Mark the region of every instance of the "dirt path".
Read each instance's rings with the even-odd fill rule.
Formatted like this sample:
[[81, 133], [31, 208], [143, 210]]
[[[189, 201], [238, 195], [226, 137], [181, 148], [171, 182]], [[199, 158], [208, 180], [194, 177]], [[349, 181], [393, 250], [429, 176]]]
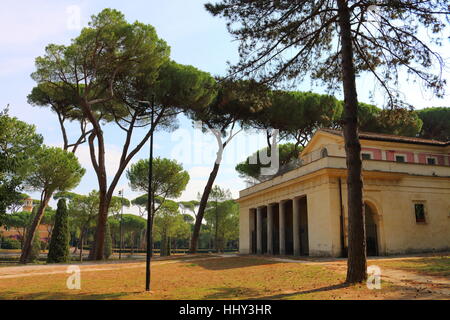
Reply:
[[[35, 265], [20, 266], [4, 267], [0, 268], [0, 280], [3, 279], [16, 278], [66, 273], [69, 266], [75, 265], [80, 267], [80, 271], [85, 272], [106, 271], [139, 268], [144, 268], [146, 263], [141, 261], [131, 262], [119, 262], [114, 262], [109, 263], [95, 262], [91, 262], [80, 264]], [[234, 257], [237, 255], [218, 255], [220, 256], [200, 257], [193, 257], [189, 259], [164, 258], [153, 261], [151, 266], [157, 266], [169, 264], [216, 259], [220, 259], [230, 257]]]

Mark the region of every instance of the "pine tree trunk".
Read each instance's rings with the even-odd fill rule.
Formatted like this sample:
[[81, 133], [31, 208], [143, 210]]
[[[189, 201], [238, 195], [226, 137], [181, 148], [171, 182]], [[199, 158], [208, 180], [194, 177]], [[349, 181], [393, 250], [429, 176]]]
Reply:
[[160, 256], [166, 256], [167, 254], [167, 237], [165, 231], [164, 231], [161, 237], [161, 241]]
[[348, 256], [347, 283], [353, 283], [362, 282], [367, 278], [366, 269], [367, 268], [366, 255], [363, 195], [362, 166], [362, 162], [360, 157], [361, 147], [358, 135], [357, 119], [358, 105], [353, 58], [352, 38], [350, 20], [350, 13], [348, 7], [347, 2], [343, 0], [338, 0], [339, 19], [341, 42], [341, 56], [344, 97], [344, 135], [347, 167], [348, 171], [347, 181], [348, 191]]
[[211, 172], [206, 185], [200, 202], [198, 211], [191, 240], [190, 248], [189, 253], [194, 254], [196, 253], [198, 240], [203, 219], [208, 199], [218, 172], [220, 165], [221, 164], [216, 162]]
[[167, 242], [167, 256], [170, 256], [171, 254], [171, 248], [172, 250], [171, 241], [171, 237], [168, 237]]
[[84, 261], [83, 260], [83, 255], [82, 257], [83, 252], [84, 236], [83, 237], [84, 233], [84, 229], [81, 233], [80, 238], [80, 252], [79, 254], [80, 258], [80, 262]]
[[217, 200], [216, 202], [215, 219], [215, 231], [214, 244], [216, 252], [219, 252], [218, 233], [218, 219], [217, 204]]
[[104, 254], [105, 236], [107, 219], [109, 203], [109, 200], [107, 196], [100, 193], [100, 198], [98, 219], [95, 234], [95, 246], [92, 246], [94, 251], [92, 257], [96, 260], [104, 260]]
[[32, 249], [32, 243], [43, 216], [49, 200], [51, 196], [51, 193], [45, 192], [44, 193], [43, 201], [40, 204], [35, 216], [33, 217], [33, 221], [31, 225], [27, 230], [27, 234], [25, 238], [20, 258], [19, 262], [22, 264], [28, 263], [29, 261]]

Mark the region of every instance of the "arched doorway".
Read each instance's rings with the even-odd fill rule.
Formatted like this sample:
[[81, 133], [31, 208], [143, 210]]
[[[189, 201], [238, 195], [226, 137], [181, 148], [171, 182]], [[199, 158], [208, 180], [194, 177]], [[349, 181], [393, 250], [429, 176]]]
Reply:
[[365, 202], [365, 218], [366, 240], [366, 248], [367, 256], [379, 256], [377, 221], [376, 216], [376, 210], [369, 204]]

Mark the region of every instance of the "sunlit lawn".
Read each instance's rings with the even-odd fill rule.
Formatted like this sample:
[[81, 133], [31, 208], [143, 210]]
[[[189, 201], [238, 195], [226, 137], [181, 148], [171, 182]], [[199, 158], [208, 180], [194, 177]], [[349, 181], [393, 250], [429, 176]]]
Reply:
[[[230, 257], [226, 258], [206, 258], [189, 261], [157, 261], [152, 268], [152, 293], [143, 292], [145, 275], [145, 263], [138, 263], [122, 265], [83, 266], [81, 270], [81, 290], [70, 290], [65, 287], [68, 274], [62, 273], [47, 275], [36, 275], [18, 278], [0, 279], [0, 299], [7, 299], [254, 299], [375, 299], [400, 296], [394, 286], [384, 283], [381, 290], [370, 290], [363, 285], [349, 287], [341, 286], [346, 276], [323, 266], [298, 263], [280, 263], [257, 257]], [[115, 268], [115, 270], [87, 271], [87, 268]], [[63, 270], [61, 265], [58, 270]], [[42, 270], [35, 272], [46, 272]]]
[[437, 276], [450, 277], [450, 255], [445, 256], [427, 257], [414, 259], [410, 259], [387, 261], [382, 261], [375, 263], [381, 267], [385, 267], [394, 269], [403, 270], [425, 275]]

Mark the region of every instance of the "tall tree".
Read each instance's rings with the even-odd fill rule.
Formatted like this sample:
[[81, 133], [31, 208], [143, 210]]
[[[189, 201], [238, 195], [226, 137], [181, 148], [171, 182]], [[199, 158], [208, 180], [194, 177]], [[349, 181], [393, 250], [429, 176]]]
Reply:
[[69, 245], [70, 236], [69, 232], [68, 215], [66, 203], [65, 199], [58, 200], [56, 213], [55, 218], [55, 223], [50, 242], [49, 251], [47, 257], [47, 263], [54, 263], [67, 262], [70, 260]]
[[223, 251], [224, 244], [223, 231], [223, 222], [225, 219], [227, 212], [226, 207], [220, 204], [227, 200], [231, 199], [231, 192], [227, 189], [223, 189], [216, 185], [212, 188], [209, 199], [208, 208], [205, 213], [205, 218], [207, 222], [211, 225], [214, 232], [214, 247], [217, 252]]
[[[153, 27], [136, 22], [132, 24], [127, 23], [121, 13], [115, 10], [105, 9], [96, 16], [93, 16], [89, 24], [69, 46], [55, 45], [48, 45], [44, 56], [36, 59], [37, 71], [31, 76], [41, 85], [51, 86], [62, 91], [71, 91], [71, 95], [77, 103], [84, 116], [92, 126], [92, 131], [88, 137], [91, 159], [98, 181], [100, 198], [98, 220], [96, 231], [96, 246], [94, 250], [96, 259], [103, 260], [103, 248], [108, 207], [116, 184], [121, 174], [132, 157], [142, 146], [151, 134], [150, 131], [133, 149], [129, 150], [133, 130], [139, 122], [146, 121], [141, 112], [135, 109], [123, 107], [114, 100], [115, 89], [130, 85], [137, 75], [145, 69], [147, 78], [154, 80], [158, 69], [168, 58], [169, 49], [165, 43], [158, 38]], [[108, 189], [105, 161], [105, 145], [101, 121], [103, 113], [108, 113], [125, 132], [126, 136], [118, 170]]]
[[[122, 226], [125, 239], [128, 235], [129, 244], [131, 248], [132, 252], [138, 245], [139, 236], [142, 236], [143, 232], [146, 228], [146, 220], [142, 217], [131, 214], [124, 214], [122, 218], [123, 218], [122, 222]], [[110, 217], [109, 222], [114, 220], [119, 222], [117, 223], [120, 224], [120, 217]]]
[[233, 199], [226, 200], [215, 203], [211, 203], [205, 214], [205, 219], [211, 230], [214, 230], [215, 243], [214, 247], [218, 252], [222, 252], [226, 249], [228, 241], [237, 241], [239, 238], [239, 206]]
[[[73, 40], [69, 46], [53, 45], [47, 46], [45, 55], [36, 59], [36, 70], [31, 77], [40, 85], [45, 84], [66, 92], [70, 91], [71, 101], [76, 101], [78, 107], [92, 127], [92, 131], [88, 137], [91, 161], [97, 176], [100, 197], [94, 253], [96, 259], [103, 259], [104, 236], [108, 209], [115, 188], [122, 174], [132, 158], [143, 146], [157, 128], [173, 129], [177, 123], [173, 119], [181, 109], [201, 105], [210, 101], [209, 96], [212, 92], [210, 88], [214, 81], [209, 75], [192, 67], [179, 65], [169, 60], [169, 48], [163, 40], [159, 39], [153, 27], [138, 22], [128, 23], [121, 12], [110, 9], [106, 9], [91, 18], [89, 26], [83, 29], [78, 37]], [[108, 185], [105, 161], [106, 149], [102, 126], [108, 121], [113, 122], [124, 132], [124, 142], [118, 168]], [[149, 100], [155, 96], [155, 107], [150, 111], [142, 106], [138, 101]], [[139, 128], [148, 130], [133, 147], [133, 133]], [[150, 113], [154, 114], [154, 122], [150, 123]]]
[[[152, 197], [154, 200], [158, 200], [159, 204], [155, 209], [155, 213], [167, 198], [178, 198], [186, 187], [190, 178], [188, 172], [183, 169], [182, 165], [175, 160], [157, 157], [153, 159], [152, 182], [154, 187], [152, 189]], [[136, 163], [132, 164], [126, 173], [131, 189], [135, 191], [148, 192], [148, 183], [149, 159], [139, 159]], [[142, 203], [139, 201], [134, 201], [134, 203]], [[142, 196], [146, 201], [146, 196]]]
[[74, 253], [76, 252], [76, 248], [80, 247], [79, 256], [81, 262], [83, 259], [83, 253], [84, 243], [88, 234], [88, 230], [93, 226], [98, 214], [99, 198], [98, 191], [94, 190], [87, 195], [83, 195], [67, 192], [59, 192], [53, 197], [56, 199], [64, 198], [69, 200], [68, 209], [69, 217], [71, 221], [71, 225], [77, 229], [78, 229], [78, 243], [76, 244]]
[[[147, 219], [150, 219], [150, 229], [145, 231], [150, 233], [150, 247], [153, 248], [153, 222], [157, 212], [164, 204], [168, 198], [175, 198], [179, 197], [186, 187], [190, 178], [188, 172], [183, 169], [182, 165], [176, 161], [165, 158], [156, 157], [153, 161], [152, 174], [152, 193], [151, 197], [153, 210], [151, 215], [147, 214]], [[148, 193], [149, 191], [148, 177], [149, 173], [149, 159], [141, 159], [130, 167], [126, 174], [131, 186], [132, 190], [136, 190]], [[136, 199], [135, 203], [142, 205], [142, 201], [147, 200], [147, 194]], [[150, 211], [145, 202], [144, 201], [147, 213]]]
[[189, 252], [196, 253], [201, 227], [209, 196], [220, 168], [224, 150], [233, 138], [242, 130], [237, 127], [250, 118], [269, 103], [266, 86], [262, 85], [255, 81], [233, 81], [221, 79], [218, 86], [218, 93], [214, 100], [204, 109], [187, 113], [196, 123], [201, 122], [201, 127], [204, 132], [208, 131], [214, 134], [216, 139], [218, 148], [215, 161], [200, 199]]
[[31, 163], [34, 155], [41, 145], [43, 140], [42, 136], [36, 133], [34, 125], [30, 125], [17, 119], [17, 118], [8, 116], [8, 110], [0, 111], [0, 206], [0, 225], [2, 225], [6, 211], [9, 207], [14, 206], [23, 199], [21, 192], [22, 187], [21, 184], [26, 177], [31, 167]]
[[366, 264], [364, 214], [360, 152], [361, 148], [358, 136], [358, 102], [355, 76], [369, 71], [386, 91], [389, 106], [398, 106], [396, 90], [399, 72], [405, 68], [410, 75], [417, 78], [437, 95], [442, 96], [445, 83], [440, 73], [434, 74], [432, 67], [436, 64], [441, 71], [444, 61], [431, 46], [420, 39], [419, 32], [428, 32], [430, 42], [440, 43], [450, 12], [447, 1], [443, 0], [417, 1], [413, 0], [376, 2], [369, 0], [301, 1], [223, 0], [216, 4], [206, 4], [206, 9], [214, 15], [224, 17], [228, 22], [228, 30], [240, 43], [240, 61], [230, 69], [231, 74], [247, 77], [255, 77], [269, 84], [284, 81], [304, 80], [307, 76], [316, 81], [322, 81], [331, 89], [343, 88], [344, 104], [343, 127], [347, 159], [348, 211], [349, 215], [348, 232], [349, 237], [347, 283], [362, 282], [366, 277]]
[[178, 210], [179, 208], [178, 204], [174, 201], [170, 200], [166, 200], [161, 206], [158, 213], [155, 217], [155, 226], [156, 231], [159, 235], [161, 240], [161, 245], [160, 256], [170, 256], [170, 238], [177, 234], [181, 226], [186, 224]]
[[68, 190], [77, 186], [85, 172], [85, 168], [82, 168], [74, 154], [58, 148], [44, 146], [36, 153], [31, 175], [30, 173], [25, 182], [25, 187], [33, 191], [39, 191], [41, 194], [40, 203], [34, 216], [31, 224], [27, 231], [20, 259], [20, 263], [28, 263], [31, 250], [31, 245], [37, 229], [41, 221], [49, 201], [56, 190]]

